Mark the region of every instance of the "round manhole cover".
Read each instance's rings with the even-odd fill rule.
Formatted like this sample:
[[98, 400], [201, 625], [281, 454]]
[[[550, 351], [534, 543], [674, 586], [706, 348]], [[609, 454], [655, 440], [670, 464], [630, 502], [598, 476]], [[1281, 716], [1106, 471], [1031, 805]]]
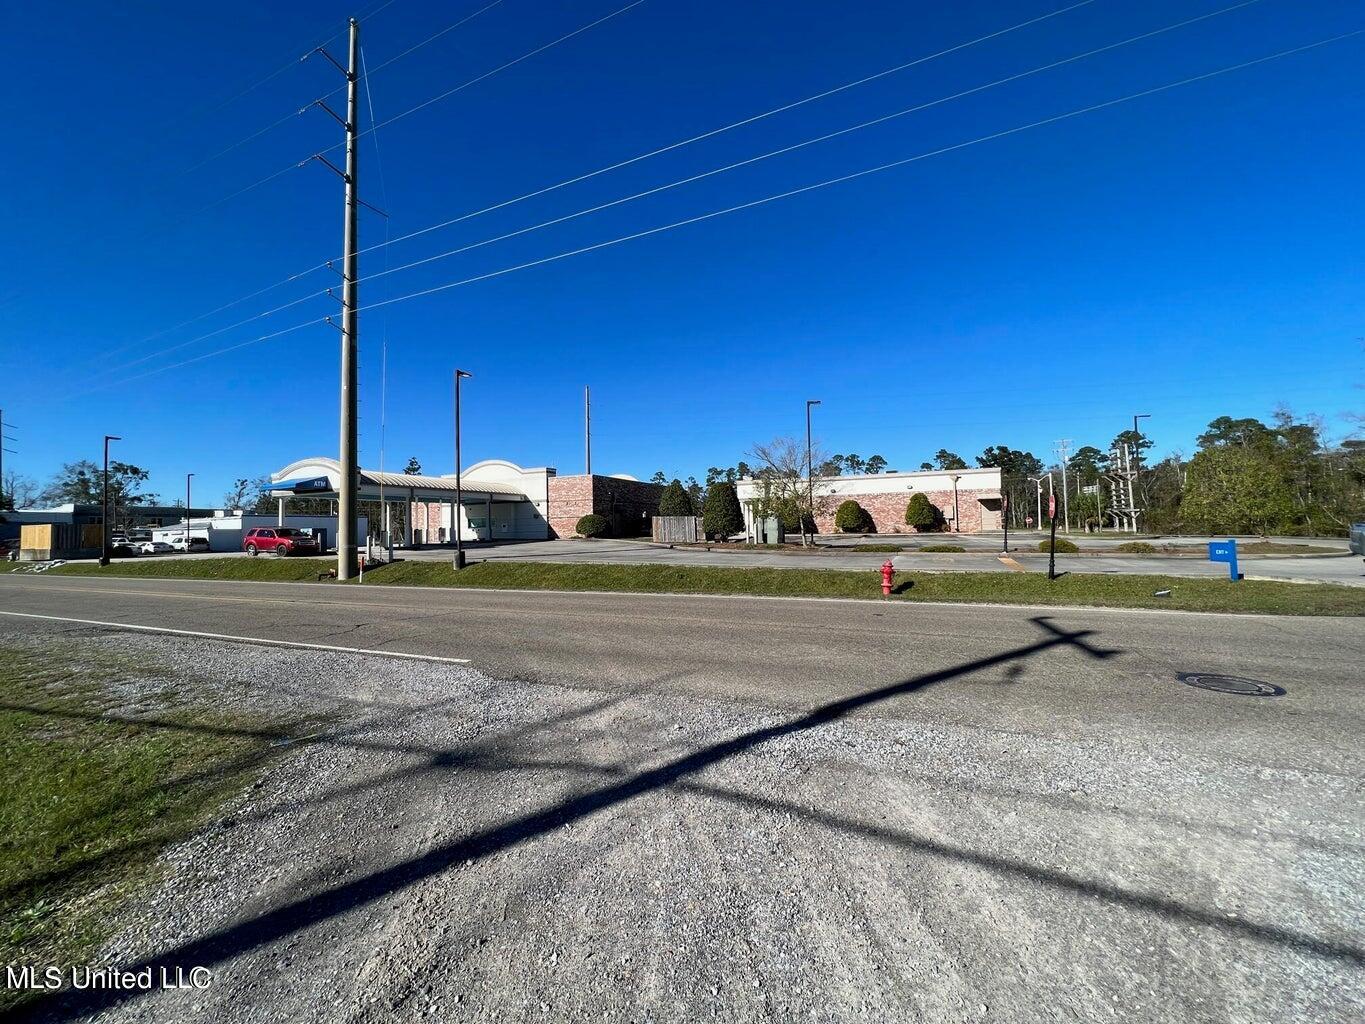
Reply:
[[1187, 673], [1178, 673], [1177, 679], [1189, 685], [1223, 693], [1251, 696], [1280, 696], [1286, 693], [1283, 688], [1264, 682], [1242, 677], [1204, 673]]

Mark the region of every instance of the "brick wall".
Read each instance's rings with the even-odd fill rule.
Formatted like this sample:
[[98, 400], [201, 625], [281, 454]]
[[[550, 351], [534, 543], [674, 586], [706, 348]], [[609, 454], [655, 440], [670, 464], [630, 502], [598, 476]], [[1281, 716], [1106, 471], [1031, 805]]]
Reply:
[[[904, 523], [905, 511], [912, 491], [898, 491], [879, 494], [861, 494], [851, 495], [872, 517], [878, 533], [915, 533], [916, 529]], [[958, 500], [959, 523], [957, 532], [972, 533], [982, 530], [982, 506], [976, 492], [959, 491]], [[848, 497], [836, 494], [825, 500], [828, 507], [816, 516], [817, 530], [822, 533], [836, 533], [834, 522], [835, 511], [840, 503]], [[951, 532], [951, 522], [946, 519], [953, 512], [953, 491], [922, 491], [925, 495], [943, 514]]]
[[656, 514], [663, 486], [599, 475], [552, 476], [548, 481], [548, 520], [553, 537], [574, 537], [577, 521], [584, 515], [595, 513], [610, 518], [620, 529], [642, 522], [643, 533], [648, 534], [648, 518]]

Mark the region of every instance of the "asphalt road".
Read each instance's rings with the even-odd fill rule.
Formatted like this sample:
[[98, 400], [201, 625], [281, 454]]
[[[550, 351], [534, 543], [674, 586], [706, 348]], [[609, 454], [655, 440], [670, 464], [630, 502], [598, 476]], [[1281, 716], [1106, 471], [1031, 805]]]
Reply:
[[[368, 719], [273, 772], [247, 829], [181, 853], [153, 923], [115, 946], [134, 957], [168, 949], [208, 959], [222, 975], [211, 991], [134, 1000], [118, 1007], [118, 1020], [410, 1020], [431, 1011], [444, 1020], [1005, 1020], [1358, 1021], [1365, 1009], [1365, 814], [1362, 810], [1365, 636], [1358, 620], [670, 596], [344, 588], [310, 585], [0, 576], [0, 618], [5, 633], [121, 644], [146, 659], [237, 680], [301, 710], [354, 704], [405, 709], [401, 721]], [[122, 637], [99, 621], [465, 659], [469, 668], [424, 665], [371, 655], [281, 651], [181, 637]], [[1193, 688], [1174, 678], [1179, 671], [1234, 673], [1285, 688], [1281, 697], [1243, 697]], [[496, 764], [471, 755], [485, 741], [498, 744]]]

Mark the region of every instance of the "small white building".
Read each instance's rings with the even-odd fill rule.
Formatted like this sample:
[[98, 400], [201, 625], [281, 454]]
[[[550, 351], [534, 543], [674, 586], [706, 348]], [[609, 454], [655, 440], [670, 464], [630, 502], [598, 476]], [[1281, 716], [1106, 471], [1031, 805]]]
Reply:
[[[188, 526], [189, 536], [208, 540], [210, 552], [241, 552], [245, 533], [252, 528], [285, 526], [310, 532], [318, 538], [322, 550], [326, 551], [336, 543], [337, 517], [322, 515], [288, 515], [281, 519], [278, 515], [247, 513], [240, 510], [214, 512], [214, 516], [190, 518]], [[185, 536], [187, 527], [185, 521], [152, 529], [152, 540], [169, 543]], [[359, 518], [361, 537], [366, 535], [368, 526], [366, 516]]]

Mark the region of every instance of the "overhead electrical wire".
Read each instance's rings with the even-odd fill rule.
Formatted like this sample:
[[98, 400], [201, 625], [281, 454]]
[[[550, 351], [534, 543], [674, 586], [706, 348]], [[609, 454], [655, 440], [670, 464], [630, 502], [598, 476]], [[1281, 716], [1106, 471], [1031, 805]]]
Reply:
[[[1021, 72], [831, 132], [663, 184], [652, 188], [496, 236], [465, 244], [459, 247], [391, 268], [387, 266], [387, 247], [385, 269], [358, 279], [362, 283], [411, 269], [595, 213], [804, 148], [1017, 81], [1251, 6], [1261, 0], [1242, 0], [1236, 4], [1177, 22]], [[229, 325], [124, 363], [126, 367], [166, 355], [328, 294], [330, 289], [322, 289]], [[374, 249], [386, 246], [387, 242], [369, 248]]]
[[[1070, 5], [857, 79], [722, 126], [524, 194], [408, 233], [381, 244], [396, 244], [466, 220], [472, 219], [645, 160], [707, 139], [934, 60], [1093, 4], [1097, 0], [1080, 0]], [[138, 344], [173, 332], [329, 267], [334, 261], [329, 260], [302, 270], [174, 326], [144, 337]], [[240, 194], [292, 170], [293, 166], [283, 169], [235, 194]], [[378, 245], [358, 249], [357, 256], [373, 251]]]
[[[1110, 99], [904, 158], [654, 227], [523, 263], [468, 277], [360, 306], [358, 313], [474, 284], [688, 226], [905, 166], [1078, 117], [1316, 49], [1365, 34], [1365, 29], [1358, 29]], [[118, 386], [200, 362], [326, 322], [327, 317], [305, 322], [103, 385], [77, 393], [84, 394], [107, 387]]]
[[[253, 141], [280, 126], [306, 113], [314, 105], [310, 103], [279, 118], [256, 131], [223, 148], [185, 169], [182, 174], [191, 173]], [[373, 74], [460, 27], [482, 14], [501, 4], [505, 0], [493, 0], [490, 3], [422, 40], [371, 69], [367, 74]], [[319, 98], [324, 100], [345, 90], [344, 84]], [[310, 54], [332, 40], [328, 40], [311, 50]]]
[[[647, 1], [636, 0], [629, 5], [526, 53], [447, 92], [380, 124], [374, 124], [361, 135], [368, 134], [427, 105], [495, 75], [525, 60], [572, 38]], [[331, 261], [326, 261], [261, 288], [174, 326], [155, 332], [124, 348], [145, 342], [198, 322], [234, 306], [328, 267]], [[275, 171], [212, 202], [193, 211], [188, 217], [192, 218], [272, 181], [309, 162], [311, 157]], [[334, 146], [321, 152], [326, 153], [340, 147]]]

